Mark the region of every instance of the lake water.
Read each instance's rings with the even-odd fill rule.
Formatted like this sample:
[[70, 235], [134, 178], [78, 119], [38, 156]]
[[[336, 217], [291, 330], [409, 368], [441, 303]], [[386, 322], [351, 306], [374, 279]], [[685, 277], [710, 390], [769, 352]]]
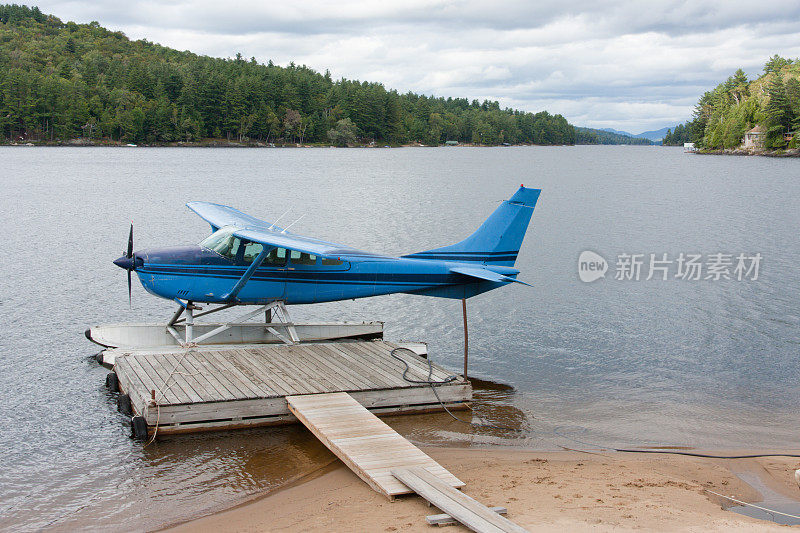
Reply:
[[[125, 273], [110, 262], [125, 248], [129, 221], [136, 223], [136, 248], [197, 242], [208, 234], [208, 226], [182, 206], [191, 199], [225, 203], [270, 221], [291, 208], [284, 221], [306, 216], [291, 230], [373, 251], [400, 255], [452, 243], [472, 232], [520, 183], [544, 189], [517, 263], [528, 286], [507, 287], [470, 299], [470, 369], [486, 382], [478, 384], [476, 415], [496, 424], [518, 424], [523, 433], [471, 428], [442, 414], [393, 418], [388, 421], [417, 444], [481, 446], [495, 444], [541, 448], [664, 445], [719, 449], [796, 449], [800, 403], [800, 242], [800, 160], [689, 155], [671, 147], [560, 147], [377, 149], [0, 148], [0, 228], [0, 324], [0, 529], [82, 529], [111, 530], [152, 528], [233, 504], [330, 462], [331, 455], [302, 428], [288, 427], [166, 439], [147, 447], [129, 439], [129, 428], [103, 384], [106, 372], [91, 359], [98, 349], [82, 336], [91, 324], [167, 320], [175, 304], [149, 296], [135, 282], [132, 308], [128, 307]], [[461, 302], [403, 295], [295, 308], [296, 318], [385, 320], [388, 339], [427, 340], [432, 360], [457, 371], [462, 362]], [[674, 260], [681, 253], [763, 255], [758, 280], [690, 280], [668, 279], [639, 280], [614, 280], [615, 263], [620, 254], [668, 254]], [[579, 281], [577, 262], [581, 251], [594, 250], [609, 262], [607, 277], [590, 284]]]

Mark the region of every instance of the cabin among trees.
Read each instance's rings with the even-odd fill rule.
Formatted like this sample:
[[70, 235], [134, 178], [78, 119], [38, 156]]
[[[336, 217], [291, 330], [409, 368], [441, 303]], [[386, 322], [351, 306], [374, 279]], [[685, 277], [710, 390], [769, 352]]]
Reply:
[[774, 55], [765, 64], [761, 76], [750, 81], [742, 69], [738, 70], [724, 82], [702, 95], [695, 108], [693, 120], [677, 127], [674, 132], [669, 132], [664, 141], [664, 145], [678, 145], [684, 142], [694, 142], [699, 149], [728, 149], [745, 148], [752, 151], [800, 148], [800, 60], [793, 60]]
[[714, 89], [703, 94], [694, 110], [694, 119], [686, 125], [692, 132], [692, 139], [698, 146], [708, 149], [732, 149], [740, 147], [755, 150], [776, 150], [798, 147], [798, 136], [793, 133], [800, 129], [800, 61], [789, 59], [774, 55], [765, 64], [762, 74], [756, 80], [749, 80], [741, 68]]
[[764, 149], [765, 133], [764, 128], [759, 125], [745, 132], [742, 147], [749, 150], [760, 151]]

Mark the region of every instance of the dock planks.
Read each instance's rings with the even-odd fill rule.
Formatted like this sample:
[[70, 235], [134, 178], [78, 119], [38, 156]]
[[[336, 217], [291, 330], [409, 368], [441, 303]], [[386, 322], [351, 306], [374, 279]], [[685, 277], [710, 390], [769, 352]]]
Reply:
[[408, 467], [423, 467], [447, 487], [462, 487], [464, 483], [367, 410], [347, 393], [325, 393], [307, 395], [287, 396], [286, 400], [292, 413], [324, 444], [373, 489], [389, 497], [415, 492], [392, 475], [392, 469]]
[[392, 475], [436, 507], [471, 530], [482, 533], [524, 533], [528, 531], [467, 495], [455, 489], [425, 468], [421, 467], [397, 468], [392, 470]]
[[[121, 391], [130, 396], [134, 413], [144, 417], [151, 429], [158, 422], [159, 434], [298, 422], [287, 406], [286, 396], [346, 392], [367, 408], [382, 413], [440, 410], [440, 405], [429, 385], [408, 383], [402, 377], [404, 364], [390, 356], [395, 344], [383, 341], [356, 342], [330, 342], [287, 345], [201, 346], [186, 350], [141, 350], [117, 351], [114, 367]], [[465, 379], [459, 378], [436, 389], [448, 408], [463, 407], [471, 398], [471, 386]], [[396, 354], [409, 364], [411, 379], [427, 379], [429, 363], [422, 357], [402, 349]], [[432, 380], [442, 380], [452, 374], [434, 364]], [[156, 403], [151, 401], [154, 390]]]

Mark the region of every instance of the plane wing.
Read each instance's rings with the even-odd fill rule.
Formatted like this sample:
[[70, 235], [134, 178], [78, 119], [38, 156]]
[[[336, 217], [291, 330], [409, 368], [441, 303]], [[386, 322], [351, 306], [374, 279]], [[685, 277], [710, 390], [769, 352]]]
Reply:
[[367, 260], [374, 258], [388, 259], [386, 257], [362, 251], [349, 247], [287, 232], [282, 228], [248, 215], [228, 206], [206, 202], [190, 202], [185, 205], [210, 224], [214, 230], [228, 226], [236, 228], [233, 234], [239, 238], [273, 247], [280, 247], [330, 258], [345, 260]]
[[520, 283], [524, 285], [531, 286], [530, 284], [509, 276], [506, 276], [486, 268], [464, 267], [455, 267], [449, 269], [452, 272], [482, 280], [497, 282], [513, 282]]

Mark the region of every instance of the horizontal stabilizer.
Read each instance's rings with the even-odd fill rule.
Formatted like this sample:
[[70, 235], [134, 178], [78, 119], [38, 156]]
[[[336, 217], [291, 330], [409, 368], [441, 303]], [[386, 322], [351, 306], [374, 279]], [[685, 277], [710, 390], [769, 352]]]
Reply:
[[487, 281], [503, 283], [512, 282], [520, 283], [524, 285], [531, 286], [530, 284], [509, 276], [504, 275], [488, 269], [480, 268], [460, 267], [450, 268], [451, 272]]

